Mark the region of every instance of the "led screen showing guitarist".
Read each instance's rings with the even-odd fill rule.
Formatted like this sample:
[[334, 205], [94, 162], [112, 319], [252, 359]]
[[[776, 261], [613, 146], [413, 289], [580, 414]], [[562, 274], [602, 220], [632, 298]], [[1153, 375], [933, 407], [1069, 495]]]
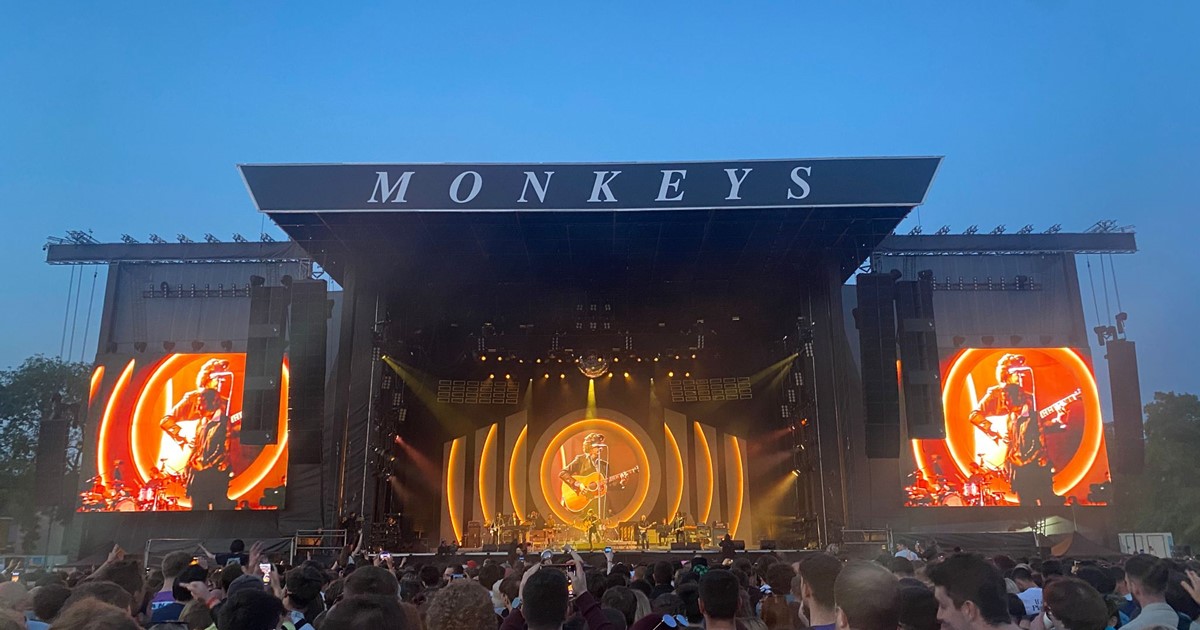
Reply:
[[594, 514], [605, 514], [608, 506], [604, 505], [611, 485], [622, 487], [630, 477], [640, 471], [638, 466], [615, 474], [610, 474], [605, 437], [602, 433], [593, 432], [585, 436], [583, 440], [584, 451], [569, 462], [559, 473], [562, 484], [562, 505], [572, 512], [578, 513], [591, 508]]
[[[1026, 356], [1019, 354], [1005, 354], [999, 359], [996, 369], [997, 384], [988, 389], [968, 418], [970, 422], [994, 440], [1006, 442], [1005, 463], [1012, 475], [1012, 487], [1022, 505], [1046, 505], [1061, 504], [1061, 499], [1052, 491], [1052, 470], [1049, 464], [1045, 441], [1046, 431], [1061, 423], [1058, 417], [1067, 404], [1064, 400], [1043, 411], [1037, 407], [1036, 394], [1032, 369], [1026, 365]], [[1002, 434], [992, 427], [988, 417], [1004, 417], [1006, 430]]]

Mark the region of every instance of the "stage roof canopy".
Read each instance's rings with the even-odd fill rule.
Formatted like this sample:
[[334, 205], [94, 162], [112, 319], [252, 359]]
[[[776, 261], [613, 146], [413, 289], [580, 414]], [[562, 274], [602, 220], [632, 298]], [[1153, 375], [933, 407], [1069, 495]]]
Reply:
[[374, 274], [455, 282], [690, 282], [750, 278], [835, 264], [845, 279], [916, 205], [923, 203], [940, 162], [940, 157], [805, 159], [706, 162], [570, 164], [379, 164], [243, 165], [239, 167], [254, 203], [340, 282], [350, 266], [367, 265]]

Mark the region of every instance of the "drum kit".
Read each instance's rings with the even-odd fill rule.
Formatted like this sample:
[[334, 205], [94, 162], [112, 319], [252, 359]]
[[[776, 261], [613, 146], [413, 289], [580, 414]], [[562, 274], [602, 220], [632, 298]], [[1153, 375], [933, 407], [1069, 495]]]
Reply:
[[941, 477], [929, 479], [919, 470], [909, 474], [908, 478], [912, 483], [905, 488], [907, 495], [906, 506], [915, 507], [930, 507], [937, 506], [960, 507], [968, 506], [985, 507], [1008, 505], [1005, 489], [1011, 487], [1010, 474], [1006, 470], [981, 464], [971, 464], [971, 475], [961, 482], [954, 481]]
[[186, 474], [173, 470], [166, 466], [164, 461], [152, 477], [139, 487], [130, 485], [119, 479], [115, 479], [106, 484], [101, 476], [94, 476], [86, 482], [92, 485], [87, 491], [80, 493], [80, 510], [87, 512], [177, 511], [184, 509], [179, 503], [178, 497], [185, 495], [188, 480]]

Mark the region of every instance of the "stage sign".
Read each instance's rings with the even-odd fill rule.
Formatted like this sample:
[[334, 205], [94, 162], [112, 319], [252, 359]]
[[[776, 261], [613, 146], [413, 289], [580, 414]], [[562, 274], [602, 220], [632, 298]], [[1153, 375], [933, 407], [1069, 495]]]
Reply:
[[943, 368], [943, 400], [947, 438], [943, 440], [912, 440], [915, 468], [905, 481], [908, 507], [963, 507], [1105, 505], [1109, 474], [1098, 390], [1091, 368], [1084, 355], [1074, 348], [970, 348], [956, 353]]
[[683, 209], [914, 206], [922, 203], [942, 158], [938, 157], [799, 159], [712, 162], [565, 164], [339, 164], [243, 165], [238, 167], [260, 212], [533, 211], [677, 210]]
[[261, 447], [241, 444], [240, 433], [245, 355], [238, 353], [175, 354], [142, 365], [138, 357], [108, 368], [108, 373], [117, 377], [107, 398], [92, 400], [92, 415], [99, 418], [95, 441], [96, 470], [81, 494], [80, 512], [131, 512], [197, 510], [271, 509], [282, 508], [287, 461], [287, 363], [281, 364], [282, 380], [278, 444]]

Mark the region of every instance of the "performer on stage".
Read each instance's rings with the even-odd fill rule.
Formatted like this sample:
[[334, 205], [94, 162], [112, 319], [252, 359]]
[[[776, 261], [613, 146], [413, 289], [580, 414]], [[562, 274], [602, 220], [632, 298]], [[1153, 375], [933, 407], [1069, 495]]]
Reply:
[[640, 548], [646, 551], [649, 547], [648, 538], [648, 531], [654, 525], [648, 520], [647, 515], [643, 514], [636, 525], [637, 540]]
[[[197, 388], [187, 393], [160, 422], [160, 428], [184, 448], [191, 447], [185, 474], [190, 478], [186, 493], [192, 500], [192, 510], [229, 509], [234, 505], [227, 496], [232, 467], [232, 457], [240, 427], [240, 413], [233, 418], [228, 415], [228, 395], [232, 387], [232, 374], [229, 370], [229, 361], [213, 359], [204, 363], [197, 374]], [[190, 442], [182, 436], [179, 423], [184, 421], [198, 421], [194, 441]]]
[[589, 507], [583, 520], [583, 524], [586, 531], [589, 549], [589, 551], [594, 551], [594, 540], [600, 537], [600, 527], [601, 519]]
[[532, 510], [527, 517], [527, 524], [534, 529], [544, 529], [546, 524], [544, 519], [536, 510]]
[[683, 512], [677, 512], [672, 522], [672, 528], [676, 542], [681, 543], [686, 542], [685, 537], [685, 528], [687, 520], [687, 515]]
[[[1005, 461], [1012, 474], [1012, 488], [1022, 505], [1045, 505], [1061, 504], [1061, 500], [1052, 491], [1052, 472], [1047, 463], [1047, 457], [1041, 429], [1041, 421], [1034, 395], [1031, 368], [1026, 366], [1026, 357], [1018, 354], [1005, 354], [999, 359], [996, 370], [997, 385], [990, 387], [968, 418], [970, 422], [994, 440], [1007, 442]], [[1006, 434], [1002, 435], [992, 429], [988, 421], [987, 416], [1006, 416]]]

